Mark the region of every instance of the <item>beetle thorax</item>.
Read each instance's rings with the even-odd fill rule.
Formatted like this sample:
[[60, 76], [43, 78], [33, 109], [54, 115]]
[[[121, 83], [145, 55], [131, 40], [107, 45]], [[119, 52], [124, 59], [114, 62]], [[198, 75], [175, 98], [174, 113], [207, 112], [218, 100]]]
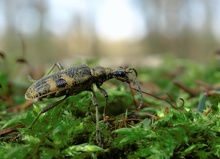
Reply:
[[95, 82], [100, 85], [106, 81], [112, 78], [113, 78], [111, 74], [112, 73], [112, 69], [108, 68], [104, 68], [104, 67], [99, 66], [91, 69], [91, 74], [94, 78]]

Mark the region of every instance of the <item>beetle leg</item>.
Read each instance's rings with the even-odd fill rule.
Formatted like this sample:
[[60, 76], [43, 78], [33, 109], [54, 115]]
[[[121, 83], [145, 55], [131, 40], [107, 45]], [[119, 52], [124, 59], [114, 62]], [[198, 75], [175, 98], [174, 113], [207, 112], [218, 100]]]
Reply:
[[102, 88], [98, 86], [99, 87], [97, 87], [100, 92], [102, 93], [105, 98], [106, 102], [103, 113], [103, 119], [105, 119], [105, 114], [107, 105], [108, 95], [106, 91]]
[[98, 111], [98, 103], [97, 98], [94, 91], [92, 90], [94, 89], [90, 89], [90, 91], [92, 94], [92, 100], [95, 107], [96, 113], [96, 139], [99, 147], [100, 145], [101, 147], [101, 141], [100, 130], [99, 119], [98, 114], [99, 116]]
[[53, 108], [65, 100], [68, 96], [65, 96], [64, 98], [60, 100], [55, 102], [55, 103], [48, 104], [46, 107], [42, 108], [40, 112], [39, 112], [37, 116], [28, 128], [29, 129], [31, 129], [40, 116], [40, 115]]
[[28, 75], [28, 79], [29, 81], [34, 83], [35, 82], [38, 80], [34, 80], [30, 75]]
[[60, 63], [56, 62], [55, 62], [51, 68], [49, 70], [44, 76], [44, 77], [49, 74], [50, 74], [52, 70], [56, 67], [60, 70], [63, 70], [64, 68]]
[[[64, 68], [60, 63], [56, 62], [55, 62], [51, 68], [49, 70], [42, 78], [46, 76], [51, 73], [51, 72], [56, 66], [59, 70], [63, 70]], [[33, 83], [37, 81], [38, 80], [34, 80], [29, 74], [28, 79], [29, 81], [33, 82]]]

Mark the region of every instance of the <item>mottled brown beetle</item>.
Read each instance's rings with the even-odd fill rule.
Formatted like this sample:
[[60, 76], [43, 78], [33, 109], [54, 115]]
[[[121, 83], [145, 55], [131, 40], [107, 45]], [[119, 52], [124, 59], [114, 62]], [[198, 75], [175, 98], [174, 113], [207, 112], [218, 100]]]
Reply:
[[[106, 106], [107, 102], [108, 95], [106, 91], [100, 87], [104, 82], [110, 79], [114, 78], [123, 82], [129, 83], [133, 80], [137, 85], [141, 95], [141, 100], [139, 108], [141, 107], [142, 101], [142, 92], [138, 81], [136, 77], [137, 73], [134, 68], [130, 68], [124, 69], [121, 67], [115, 68], [117, 69], [106, 68], [99, 66], [94, 68], [90, 68], [86, 65], [81, 65], [64, 69], [59, 63], [55, 63], [44, 77], [36, 81], [30, 78], [30, 80], [35, 82], [30, 86], [25, 94], [25, 99], [34, 99], [51, 98], [55, 97], [66, 96], [64, 98], [54, 103], [52, 103], [43, 108], [31, 124], [29, 128], [33, 128], [32, 127], [42, 113], [44, 113], [64, 101], [67, 97], [81, 93], [83, 91], [90, 91], [92, 95], [92, 100], [96, 110], [96, 137], [99, 147], [101, 144], [100, 130], [98, 114], [98, 105], [97, 98], [92, 87], [94, 83], [102, 94], [103, 94], [106, 100]], [[48, 75], [54, 68], [56, 65], [60, 71], [50, 75]], [[129, 74], [133, 74], [133, 78], [129, 78]], [[105, 108], [104, 111], [105, 114]]]

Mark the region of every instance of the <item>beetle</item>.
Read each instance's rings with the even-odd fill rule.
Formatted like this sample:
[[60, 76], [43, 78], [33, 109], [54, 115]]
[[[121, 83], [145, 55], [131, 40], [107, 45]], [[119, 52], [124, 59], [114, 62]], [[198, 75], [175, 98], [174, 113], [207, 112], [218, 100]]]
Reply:
[[[92, 95], [92, 100], [95, 107], [96, 113], [96, 139], [99, 146], [101, 145], [100, 128], [99, 124], [98, 111], [98, 103], [96, 95], [93, 89], [94, 84], [98, 89], [104, 96], [106, 100], [106, 104], [105, 107], [106, 108], [108, 96], [107, 92], [103, 88], [99, 87], [106, 81], [113, 78], [123, 82], [129, 83], [133, 81], [137, 84], [141, 96], [140, 109], [142, 102], [142, 91], [140, 87], [139, 83], [137, 79], [137, 71], [133, 68], [129, 68], [125, 69], [120, 67], [114, 69], [110, 68], [106, 68], [99, 66], [94, 68], [90, 68], [86, 64], [72, 67], [66, 69], [59, 63], [55, 63], [50, 69], [48, 73], [39, 80], [34, 80], [29, 76], [30, 80], [34, 82], [27, 90], [25, 94], [25, 98], [29, 100], [36, 99], [59, 97], [64, 96], [61, 100], [54, 102], [56, 103], [51, 103], [45, 107], [41, 109], [41, 110], [35, 118], [29, 127], [31, 129], [34, 124], [38, 119], [40, 115], [53, 108], [58, 105], [70, 96], [79, 94], [84, 91], [89, 91]], [[59, 71], [53, 74], [49, 75], [50, 73], [55, 67], [58, 67]], [[133, 78], [129, 78], [129, 74], [133, 74]], [[105, 108], [104, 113], [105, 115]]]

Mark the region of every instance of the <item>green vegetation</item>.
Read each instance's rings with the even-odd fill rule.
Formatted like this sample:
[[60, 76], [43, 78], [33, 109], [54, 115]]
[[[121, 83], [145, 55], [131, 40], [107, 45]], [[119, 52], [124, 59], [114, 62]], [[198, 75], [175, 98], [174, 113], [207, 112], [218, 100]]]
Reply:
[[[144, 94], [144, 100], [142, 108], [138, 111], [134, 103], [140, 100], [139, 93], [135, 91], [134, 100], [130, 89], [124, 84], [115, 80], [108, 81], [103, 87], [109, 94], [108, 105], [106, 115], [110, 116], [107, 122], [103, 122], [102, 115], [103, 109], [105, 105], [105, 98], [96, 90], [99, 103], [101, 133], [103, 147], [97, 147], [95, 137], [96, 132], [95, 125], [95, 112], [91, 100], [91, 95], [87, 92], [83, 92], [78, 95], [70, 97], [58, 106], [42, 115], [31, 130], [27, 129], [38, 113], [46, 104], [59, 100], [57, 99], [51, 99], [35, 102], [31, 108], [23, 109], [15, 111], [15, 105], [21, 106], [25, 101], [24, 96], [27, 87], [10, 82], [8, 72], [0, 72], [0, 82], [1, 86], [0, 91], [1, 96], [0, 101], [0, 125], [1, 129], [0, 133], [0, 154], [1, 158], [14, 158], [18, 159], [29, 158], [75, 158], [149, 158], [220, 158], [220, 108], [219, 81], [220, 73], [216, 61], [212, 61], [209, 65], [202, 66], [189, 61], [173, 60], [174, 61], [166, 60], [161, 68], [137, 68], [140, 82], [141, 81]], [[12, 127], [16, 125], [19, 125], [16, 132]], [[11, 128], [12, 130], [7, 133], [3, 131]], [[14, 138], [19, 134], [18, 138]]]

